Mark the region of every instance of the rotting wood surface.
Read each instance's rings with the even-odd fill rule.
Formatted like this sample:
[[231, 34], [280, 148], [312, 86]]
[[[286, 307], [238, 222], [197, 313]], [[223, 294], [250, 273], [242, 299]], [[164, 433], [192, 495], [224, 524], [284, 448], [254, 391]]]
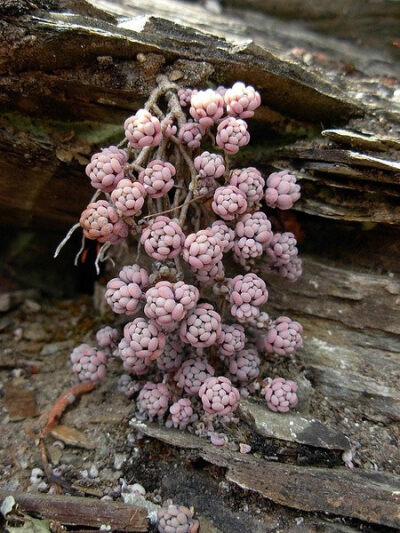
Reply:
[[169, 429], [153, 424], [132, 420], [131, 425], [146, 435], [160, 440], [171, 445], [193, 450], [206, 461], [227, 469], [226, 479], [245, 489], [254, 491], [277, 503], [305, 511], [317, 511], [355, 518], [371, 523], [400, 528], [400, 482], [397, 476], [380, 472], [363, 472], [340, 468], [330, 469], [326, 468], [300, 467], [289, 464], [275, 463], [229, 450], [224, 447], [216, 447], [206, 440], [182, 431]]
[[62, 495], [62, 496], [33, 493], [10, 493], [0, 490], [0, 503], [9, 495], [13, 496], [20, 509], [24, 512], [36, 514], [43, 518], [55, 521], [63, 525], [96, 527], [107, 526], [114, 531], [138, 533], [148, 531], [147, 513], [146, 509], [118, 502], [105, 502], [97, 499]]

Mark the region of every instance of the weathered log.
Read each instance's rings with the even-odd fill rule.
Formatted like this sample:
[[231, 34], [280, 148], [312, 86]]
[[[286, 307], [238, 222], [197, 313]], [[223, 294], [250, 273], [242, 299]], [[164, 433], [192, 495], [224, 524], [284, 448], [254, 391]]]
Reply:
[[[22, 512], [37, 514], [41, 517], [56, 521], [63, 525], [96, 527], [107, 526], [112, 530], [127, 532], [148, 532], [147, 511], [143, 508], [124, 504], [120, 502], [107, 502], [91, 498], [52, 495], [33, 493], [17, 493], [12, 495]], [[0, 490], [0, 503], [11, 494]]]
[[277, 503], [306, 511], [319, 511], [356, 518], [368, 522], [400, 528], [400, 483], [397, 476], [381, 472], [363, 472], [340, 468], [331, 469], [325, 468], [304, 468], [288, 464], [274, 463], [229, 450], [224, 447], [218, 448], [205, 440], [190, 434], [156, 425], [132, 420], [131, 425], [143, 433], [171, 445], [193, 450], [201, 457], [210, 463], [227, 468], [226, 479], [245, 489], [254, 491]]

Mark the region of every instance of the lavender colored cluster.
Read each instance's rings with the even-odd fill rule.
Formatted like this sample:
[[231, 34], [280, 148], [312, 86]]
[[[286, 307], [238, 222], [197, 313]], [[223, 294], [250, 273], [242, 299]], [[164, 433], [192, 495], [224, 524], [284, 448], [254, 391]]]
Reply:
[[[96, 263], [112, 258], [119, 267], [123, 256], [135, 257], [136, 264], [125, 266], [107, 282], [105, 298], [112, 311], [119, 316], [118, 324], [124, 324], [122, 339], [117, 328], [105, 326], [96, 333], [97, 348], [82, 344], [73, 351], [73, 368], [79, 379], [97, 381], [106, 373], [107, 355], [113, 354], [125, 372], [118, 382], [118, 389], [130, 399], [137, 394], [137, 411], [140, 416], [164, 421], [168, 426], [211, 435], [214, 444], [224, 445], [227, 437], [221, 437], [211, 421], [231, 419], [242, 395], [257, 391], [262, 360], [266, 354], [290, 355], [302, 346], [302, 326], [284, 315], [272, 322], [263, 307], [268, 302], [268, 274], [278, 274], [287, 281], [296, 281], [302, 272], [295, 235], [282, 229], [274, 233], [273, 223], [277, 220], [285, 226], [285, 220], [270, 214], [272, 209], [290, 209], [300, 197], [300, 187], [295, 176], [287, 169], [265, 177], [256, 167], [232, 168], [229, 159], [251, 141], [247, 121], [261, 104], [261, 96], [254, 87], [238, 82], [232, 86], [201, 90], [178, 87], [168, 77], [158, 76], [158, 85], [145, 105], [124, 122], [125, 138], [118, 146], [111, 146], [94, 155], [85, 170], [97, 192], [79, 219], [85, 237], [101, 243]], [[265, 388], [268, 408], [283, 412], [297, 404], [295, 383], [278, 378]], [[198, 530], [188, 515], [173, 506], [159, 522], [159, 531], [174, 533]], [[147, 384], [140, 381], [146, 374]], [[111, 243], [116, 251], [108, 251]]]
[[265, 390], [265, 398], [268, 408], [273, 411], [287, 412], [298, 404], [298, 398], [296, 393], [297, 389], [297, 384], [293, 381], [278, 377], [272, 380], [267, 386]]
[[198, 521], [193, 518], [193, 512], [185, 506], [177, 506], [169, 502], [163, 508], [158, 511], [157, 516], [157, 525], [159, 533], [197, 533], [200, 529], [200, 525]]
[[103, 352], [86, 344], [81, 344], [73, 350], [70, 356], [73, 371], [81, 382], [97, 382], [105, 377], [107, 368], [107, 355]]

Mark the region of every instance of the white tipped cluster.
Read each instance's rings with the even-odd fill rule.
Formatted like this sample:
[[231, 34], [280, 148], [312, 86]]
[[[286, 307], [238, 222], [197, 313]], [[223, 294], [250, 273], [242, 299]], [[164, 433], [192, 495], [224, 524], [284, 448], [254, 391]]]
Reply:
[[216, 189], [212, 204], [212, 208], [215, 213], [223, 219], [228, 221], [233, 220], [238, 216], [246, 212], [247, 208], [247, 203], [245, 195], [237, 187], [230, 185], [222, 186]]
[[297, 384], [293, 381], [278, 377], [272, 380], [267, 386], [265, 390], [265, 398], [269, 409], [273, 411], [287, 412], [292, 408], [296, 406], [298, 402], [298, 398], [296, 393], [297, 389]]
[[286, 265], [298, 255], [297, 242], [293, 233], [289, 232], [279, 233], [274, 234], [272, 239], [267, 248], [267, 254], [272, 267], [279, 267], [283, 265]]
[[155, 417], [161, 419], [167, 411], [171, 395], [171, 393], [166, 385], [158, 383], [147, 382], [141, 390], [137, 399], [137, 407], [140, 413], [144, 414], [152, 421]]
[[148, 274], [146, 270], [137, 265], [125, 266], [119, 273], [118, 277], [110, 280], [107, 284], [105, 296], [107, 302], [115, 313], [131, 316], [137, 312], [140, 305], [143, 293], [142, 289], [146, 287], [148, 283]]
[[229, 360], [229, 372], [235, 379], [241, 382], [246, 383], [253, 381], [259, 374], [260, 368], [260, 359], [255, 349], [244, 349], [234, 354]]
[[259, 306], [263, 305], [268, 299], [268, 292], [264, 281], [254, 273], [249, 273], [245, 275], [239, 275], [229, 281], [231, 312], [234, 317], [240, 322], [250, 322], [257, 318], [260, 314]]
[[81, 382], [97, 382], [105, 377], [107, 368], [107, 355], [103, 352], [86, 344], [81, 344], [74, 349], [71, 354], [70, 357], [73, 367], [73, 371]]
[[203, 303], [196, 306], [181, 323], [179, 332], [182, 342], [189, 344], [197, 348], [203, 348], [211, 346], [215, 344], [221, 333], [221, 316], [216, 312], [211, 304]]
[[182, 230], [178, 223], [165, 216], [157, 216], [142, 233], [141, 239], [141, 243], [144, 247], [147, 254], [154, 259], [161, 261], [174, 258], [180, 254], [185, 238]]
[[96, 336], [96, 340], [98, 345], [103, 348], [108, 347], [112, 348], [116, 346], [120, 336], [118, 330], [109, 326], [105, 326], [97, 331]]
[[159, 119], [151, 114], [150, 112], [144, 109], [139, 109], [137, 113], [127, 119], [124, 124], [125, 135], [133, 149], [140, 149], [147, 146], [158, 146], [162, 140], [161, 125]]
[[191, 96], [191, 106], [189, 111], [191, 116], [204, 128], [207, 128], [213, 125], [224, 113], [224, 101], [221, 95], [217, 92], [211, 89], [197, 92]]
[[145, 318], [139, 317], [134, 320], [126, 324], [124, 328], [124, 337], [129, 343], [129, 345], [136, 357], [151, 361], [157, 359], [163, 351], [166, 342], [166, 338], [164, 334], [158, 330], [154, 323], [147, 321]]
[[209, 365], [207, 361], [201, 358], [186, 359], [174, 377], [178, 387], [184, 390], [189, 395], [196, 395], [204, 382], [210, 377], [214, 375], [214, 371], [213, 367]]
[[248, 144], [250, 140], [250, 136], [247, 130], [247, 123], [243, 120], [231, 117], [228, 117], [221, 122], [218, 126], [216, 139], [217, 145], [229, 154], [236, 154], [240, 147]]
[[243, 119], [250, 118], [254, 115], [254, 111], [260, 106], [261, 102], [260, 94], [251, 86], [245, 86], [245, 84], [241, 82], [236, 82], [231, 88], [226, 90], [224, 97], [228, 115], [241, 118]]
[[234, 387], [228, 378], [222, 376], [218, 377], [211, 377], [207, 379], [199, 389], [199, 394], [205, 411], [210, 414], [228, 415], [235, 411], [239, 405], [240, 395], [239, 391]]
[[196, 94], [198, 92], [196, 89], [186, 88], [180, 88], [177, 93], [181, 107], [186, 107], [190, 104], [192, 95]]
[[164, 137], [168, 138], [169, 137], [176, 135], [177, 131], [177, 127], [174, 123], [173, 119], [166, 119], [162, 124], [162, 128]]
[[153, 198], [158, 198], [164, 196], [174, 185], [174, 177], [176, 173], [176, 169], [171, 163], [156, 159], [150, 162], [144, 170], [139, 173], [139, 181], [144, 187], [148, 195]]
[[188, 122], [182, 125], [179, 131], [179, 139], [182, 144], [186, 145], [190, 148], [194, 149], [199, 147], [201, 143], [204, 133], [204, 129], [200, 124], [193, 122], [188, 121]]
[[111, 198], [115, 207], [122, 216], [134, 216], [140, 212], [143, 206], [146, 195], [146, 191], [142, 184], [138, 182], [132, 182], [128, 179], [122, 179], [117, 186], [111, 193]]
[[222, 324], [221, 330], [221, 334], [218, 340], [219, 344], [219, 355], [224, 361], [229, 358], [235, 353], [243, 350], [245, 345], [246, 337], [243, 326], [236, 324], [230, 325]]
[[201, 529], [198, 521], [193, 519], [193, 512], [186, 507], [173, 505], [172, 502], [167, 502], [167, 504], [157, 512], [157, 525], [159, 533], [196, 533]]
[[193, 420], [193, 409], [191, 400], [188, 398], [182, 398], [178, 400], [178, 401], [171, 405], [169, 411], [171, 415], [171, 422], [174, 428], [185, 429], [189, 423]]
[[201, 270], [210, 271], [222, 258], [222, 250], [214, 233], [211, 229], [205, 229], [189, 235], [185, 239], [183, 247], [183, 258], [194, 271]]
[[121, 358], [123, 365], [124, 370], [130, 374], [133, 374], [137, 376], [141, 376], [147, 373], [151, 363], [151, 359], [145, 359], [137, 356], [137, 350], [131, 347], [130, 343], [127, 339], [123, 338], [119, 343], [115, 355]]
[[285, 170], [279, 172], [275, 172], [270, 175], [267, 180], [267, 187], [265, 193], [265, 200], [268, 206], [272, 208], [278, 208], [282, 210], [291, 209], [296, 201], [300, 198], [300, 186], [296, 182], [296, 177]]
[[210, 228], [216, 238], [218, 243], [221, 248], [223, 253], [225, 253], [232, 249], [234, 244], [235, 232], [230, 228], [227, 225], [223, 220], [217, 220], [213, 222]]
[[155, 321], [158, 327], [164, 331], [169, 332], [176, 328], [178, 324], [197, 303], [199, 296], [199, 291], [195, 286], [185, 284], [182, 280], [174, 284], [168, 281], [164, 280], [157, 283], [155, 286], [148, 289], [145, 295], [146, 303], [144, 309], [146, 316]]
[[119, 216], [115, 208], [108, 202], [104, 200], [100, 200], [89, 204], [82, 213], [80, 219], [80, 223], [85, 237], [92, 240], [97, 240], [102, 243], [108, 242], [112, 244], [117, 244], [127, 237], [129, 228], [127, 224]]
[[244, 193], [249, 207], [253, 207], [259, 202], [260, 202], [264, 195], [264, 191], [265, 181], [260, 172], [255, 167], [250, 167], [246, 168], [232, 170], [230, 174], [230, 184], [236, 187]]
[[126, 152], [114, 146], [102, 149], [101, 153], [96, 153], [91, 157], [91, 161], [86, 167], [86, 173], [90, 180], [93, 187], [107, 193], [111, 192], [124, 177], [124, 168], [128, 160]]
[[284, 316], [280, 316], [271, 324], [266, 335], [261, 337], [259, 341], [259, 346], [268, 353], [280, 355], [289, 355], [294, 353], [298, 349], [302, 347], [302, 335], [303, 329], [300, 323], [292, 320], [288, 317]]
[[163, 372], [167, 373], [167, 374], [176, 372], [178, 370], [182, 363], [184, 355], [185, 347], [182, 343], [177, 335], [170, 335], [167, 339], [163, 352], [156, 360], [157, 367]]

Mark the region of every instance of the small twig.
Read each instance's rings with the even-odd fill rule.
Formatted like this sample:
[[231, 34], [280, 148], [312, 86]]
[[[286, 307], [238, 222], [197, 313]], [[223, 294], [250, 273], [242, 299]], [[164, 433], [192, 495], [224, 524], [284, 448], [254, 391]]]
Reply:
[[142, 166], [137, 164], [138, 163], [133, 162], [125, 165], [125, 170], [135, 170], [136, 172], [140, 172], [144, 170], [145, 170]]
[[153, 103], [151, 107], [151, 108], [159, 120], [162, 121], [164, 118], [164, 114], [160, 108], [156, 103]]
[[153, 149], [153, 146], [147, 146], [141, 150], [138, 156], [133, 163], [134, 164], [138, 165], [136, 166], [141, 166], [146, 162], [149, 155]]
[[182, 204], [182, 210], [179, 219], [179, 223], [182, 228], [184, 223], [185, 222], [188, 209], [190, 204], [193, 202], [197, 201], [200, 197], [200, 195], [193, 199], [192, 200], [193, 192], [190, 190], [187, 195], [184, 204]]
[[177, 272], [179, 281], [183, 279], [183, 272], [180, 260], [180, 259], [179, 255], [178, 257], [174, 258], [175, 265]]
[[[147, 215], [141, 219], [141, 221], [149, 218], [165, 214], [175, 210], [178, 209], [184, 208], [194, 202], [202, 198], [205, 198], [211, 195], [208, 192], [207, 194], [201, 195], [184, 202], [184, 203], [176, 207], [173, 207], [167, 210]], [[187, 196], [187, 198], [191, 196], [191, 192], [189, 192]]]
[[148, 110], [152, 108], [159, 98], [168, 91], [172, 89], [177, 89], [177, 85], [169, 80], [166, 76], [162, 75], [157, 77], [157, 82], [158, 84], [152, 92], [149, 98], [145, 104], [144, 108]]
[[224, 153], [225, 172], [225, 175], [228, 176], [228, 180], [229, 180], [230, 166], [229, 158], [227, 153], [225, 152]]
[[77, 397], [93, 390], [98, 384], [94, 382], [87, 383], [80, 383], [66, 390], [56, 401], [48, 414], [41, 418], [47, 420], [43, 428], [36, 433], [35, 438], [40, 437], [42, 440], [50, 432], [64, 412], [67, 406], [74, 402]]
[[139, 239], [137, 247], [137, 251], [136, 255], [135, 262], [138, 263], [140, 258], [141, 252], [141, 242]]
[[128, 144], [128, 140], [126, 137], [116, 146], [119, 148], [123, 147], [124, 145]]

